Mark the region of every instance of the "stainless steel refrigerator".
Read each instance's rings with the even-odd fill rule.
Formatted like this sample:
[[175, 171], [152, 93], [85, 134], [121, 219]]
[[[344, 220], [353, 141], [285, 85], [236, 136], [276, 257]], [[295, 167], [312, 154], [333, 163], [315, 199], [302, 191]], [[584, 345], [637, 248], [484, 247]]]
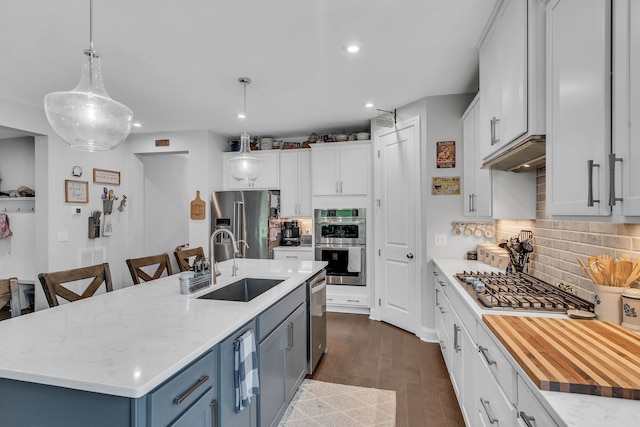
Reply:
[[[225, 228], [231, 231], [238, 241], [243, 240], [248, 244], [238, 243], [243, 258], [264, 259], [273, 259], [273, 247], [278, 245], [278, 241], [269, 241], [269, 222], [279, 217], [279, 190], [266, 190], [264, 191], [225, 191], [212, 193], [212, 219], [211, 228], [212, 232], [220, 228]], [[217, 236], [214, 245], [214, 255], [216, 261], [222, 261], [233, 258], [233, 251], [230, 238], [225, 232]]]

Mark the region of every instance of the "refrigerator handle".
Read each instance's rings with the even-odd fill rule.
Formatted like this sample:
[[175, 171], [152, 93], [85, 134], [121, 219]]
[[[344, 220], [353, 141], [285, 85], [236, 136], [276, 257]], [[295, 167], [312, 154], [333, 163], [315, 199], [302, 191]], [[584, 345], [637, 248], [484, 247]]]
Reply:
[[[237, 204], [237, 215], [238, 219], [236, 225], [237, 223], [237, 229], [235, 235], [237, 241], [244, 240], [246, 243], [246, 237], [243, 233], [244, 229], [245, 229], [244, 224], [244, 202], [240, 201]], [[240, 245], [238, 249], [244, 259], [246, 253], [246, 249]]]

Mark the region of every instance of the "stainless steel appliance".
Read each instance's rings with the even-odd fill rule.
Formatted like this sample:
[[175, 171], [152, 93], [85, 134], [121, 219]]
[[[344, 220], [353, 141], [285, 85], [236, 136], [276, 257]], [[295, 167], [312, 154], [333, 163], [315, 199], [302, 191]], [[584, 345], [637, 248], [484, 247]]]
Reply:
[[[269, 220], [279, 216], [279, 191], [269, 191], [225, 191], [212, 193], [212, 207], [211, 224], [212, 232], [221, 228], [229, 229], [237, 238], [242, 258], [273, 259], [273, 248], [278, 243], [269, 240]], [[233, 249], [230, 240], [226, 232], [216, 236], [214, 244], [215, 261], [224, 261], [233, 257]]]
[[323, 354], [327, 353], [326, 342], [327, 333], [326, 330], [326, 271], [323, 270], [312, 277], [308, 282], [307, 290], [308, 296], [307, 300], [309, 317], [308, 342], [308, 373], [313, 374]]
[[315, 244], [315, 260], [328, 262], [327, 271], [327, 284], [365, 286], [366, 282], [366, 214], [365, 209], [316, 209], [314, 214]]
[[594, 311], [594, 304], [579, 297], [524, 273], [464, 272], [456, 274], [457, 279], [474, 299], [480, 307], [494, 309], [520, 311], [556, 312], [563, 313], [569, 310], [575, 310]]
[[297, 221], [284, 221], [282, 224], [281, 242], [280, 243], [281, 245], [292, 246], [296, 246], [300, 245], [300, 229]]

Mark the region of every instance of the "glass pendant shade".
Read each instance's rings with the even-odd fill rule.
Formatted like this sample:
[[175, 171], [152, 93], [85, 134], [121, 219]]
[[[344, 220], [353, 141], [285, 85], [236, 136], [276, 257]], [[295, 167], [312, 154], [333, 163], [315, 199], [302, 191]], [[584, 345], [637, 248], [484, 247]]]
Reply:
[[241, 149], [239, 155], [238, 155], [228, 160], [231, 174], [236, 181], [245, 183], [252, 185], [259, 176], [262, 170], [262, 160], [252, 155], [249, 148], [250, 140], [250, 136], [246, 133], [241, 134]]
[[241, 145], [240, 154], [228, 160], [229, 168], [232, 176], [236, 181], [248, 184], [252, 187], [254, 182], [259, 176], [262, 170], [263, 164], [262, 159], [256, 157], [251, 154], [250, 147], [250, 137], [246, 130], [246, 85], [251, 83], [251, 79], [247, 77], [240, 77], [238, 81], [244, 85], [244, 109], [243, 113], [244, 121], [244, 131], [240, 139]]
[[125, 140], [131, 131], [133, 122], [133, 113], [129, 107], [110, 98], [105, 89], [103, 84], [100, 55], [92, 50], [86, 50], [80, 81], [75, 88], [67, 92], [55, 92], [45, 95], [44, 103], [47, 119], [56, 133], [74, 149], [89, 151], [103, 151], [112, 150]]

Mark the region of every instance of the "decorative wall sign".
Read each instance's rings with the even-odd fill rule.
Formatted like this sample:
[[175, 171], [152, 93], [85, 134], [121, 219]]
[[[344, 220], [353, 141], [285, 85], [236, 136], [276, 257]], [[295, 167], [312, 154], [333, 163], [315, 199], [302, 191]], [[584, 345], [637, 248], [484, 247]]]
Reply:
[[93, 182], [95, 183], [116, 185], [120, 185], [120, 172], [116, 171], [106, 170], [94, 168], [93, 171]]
[[454, 168], [456, 162], [455, 141], [439, 141], [436, 143], [437, 159], [437, 168]]
[[89, 203], [88, 192], [88, 181], [69, 180], [65, 180], [65, 202], [70, 203]]
[[432, 177], [432, 195], [460, 195], [460, 176], [455, 176], [453, 177]]

